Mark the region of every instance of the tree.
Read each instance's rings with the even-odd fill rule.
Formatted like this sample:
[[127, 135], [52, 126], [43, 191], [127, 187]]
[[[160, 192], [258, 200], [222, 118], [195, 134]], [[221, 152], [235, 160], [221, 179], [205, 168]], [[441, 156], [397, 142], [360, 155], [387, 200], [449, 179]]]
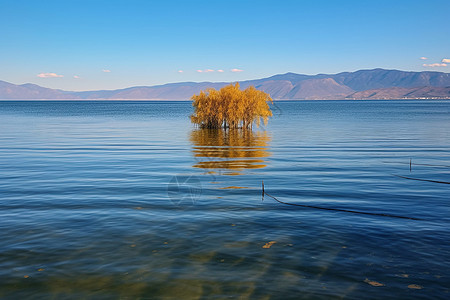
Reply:
[[212, 88], [202, 91], [197, 95], [192, 95], [193, 105], [195, 111], [191, 118], [192, 122], [203, 128], [251, 128], [254, 122], [258, 127], [262, 119], [265, 125], [268, 121], [268, 118], [273, 115], [268, 104], [273, 102], [270, 95], [251, 86], [244, 90], [240, 90], [239, 83], [227, 85], [219, 90]]

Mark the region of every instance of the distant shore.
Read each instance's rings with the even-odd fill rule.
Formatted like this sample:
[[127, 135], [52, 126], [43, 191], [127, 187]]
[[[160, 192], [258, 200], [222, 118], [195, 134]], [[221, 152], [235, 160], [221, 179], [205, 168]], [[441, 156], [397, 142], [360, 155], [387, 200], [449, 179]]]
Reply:
[[[36, 102], [40, 101], [53, 102], [168, 102], [166, 103], [175, 102], [192, 102], [192, 100], [186, 99], [0, 99], [0, 102], [11, 102], [15, 101], [28, 102]], [[433, 100], [450, 100], [450, 96], [445, 98], [386, 98], [374, 99], [370, 98], [362, 99], [302, 99], [274, 99], [275, 102], [281, 101], [285, 102], [304, 101], [314, 102], [315, 101], [374, 101], [403, 101], [420, 100], [424, 101]]]

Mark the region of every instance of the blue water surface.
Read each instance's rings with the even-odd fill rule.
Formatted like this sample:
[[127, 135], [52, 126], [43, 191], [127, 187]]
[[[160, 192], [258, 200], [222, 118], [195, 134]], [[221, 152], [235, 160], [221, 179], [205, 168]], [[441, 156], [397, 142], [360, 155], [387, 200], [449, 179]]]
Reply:
[[[413, 101], [278, 101], [272, 108], [274, 116], [268, 124], [252, 131], [199, 129], [190, 124], [191, 102], [109, 101], [0, 101], [0, 299], [11, 299], [285, 299], [449, 299], [450, 293], [450, 101], [433, 100]], [[262, 202], [262, 181], [266, 194]]]

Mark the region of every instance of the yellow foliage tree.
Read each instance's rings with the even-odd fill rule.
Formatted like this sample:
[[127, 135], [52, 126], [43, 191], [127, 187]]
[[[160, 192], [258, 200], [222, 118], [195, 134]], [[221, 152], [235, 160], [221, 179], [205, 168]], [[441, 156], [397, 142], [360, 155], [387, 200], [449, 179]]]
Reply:
[[273, 102], [270, 95], [251, 86], [244, 90], [240, 89], [239, 83], [227, 85], [219, 90], [212, 88], [200, 92], [200, 94], [192, 96], [193, 104], [195, 111], [191, 118], [192, 122], [203, 128], [251, 128], [254, 122], [258, 127], [262, 119], [266, 125], [269, 117], [273, 115], [268, 104]]

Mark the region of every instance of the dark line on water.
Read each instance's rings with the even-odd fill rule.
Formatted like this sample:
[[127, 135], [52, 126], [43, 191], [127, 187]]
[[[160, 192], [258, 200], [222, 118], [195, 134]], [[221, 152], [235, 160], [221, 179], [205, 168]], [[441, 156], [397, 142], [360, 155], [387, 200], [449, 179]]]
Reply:
[[411, 180], [414, 180], [428, 182], [438, 183], [445, 184], [450, 184], [450, 182], [442, 181], [432, 180], [424, 179], [409, 177], [408, 177], [394, 174], [390, 174], [392, 175], [400, 178]]
[[335, 211], [359, 214], [378, 216], [388, 217], [393, 218], [397, 218], [413, 220], [424, 220], [418, 218], [401, 216], [388, 214], [380, 213], [375, 213], [358, 211], [342, 209], [315, 206], [300, 204], [290, 203], [282, 201], [264, 191], [264, 183], [262, 183], [262, 200], [264, 200], [264, 195], [266, 195], [270, 197], [276, 201], [282, 204], [307, 208], [319, 209], [322, 210]]

